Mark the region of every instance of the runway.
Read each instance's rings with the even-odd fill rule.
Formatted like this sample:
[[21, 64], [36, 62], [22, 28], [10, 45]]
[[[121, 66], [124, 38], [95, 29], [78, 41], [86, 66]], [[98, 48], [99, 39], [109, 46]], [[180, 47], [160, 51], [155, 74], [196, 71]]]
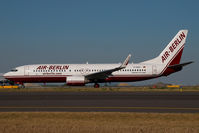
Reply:
[[93, 111], [100, 112], [151, 112], [174, 113], [199, 113], [199, 92], [0, 92], [0, 112], [30, 112], [45, 111], [78, 112], [95, 112]]

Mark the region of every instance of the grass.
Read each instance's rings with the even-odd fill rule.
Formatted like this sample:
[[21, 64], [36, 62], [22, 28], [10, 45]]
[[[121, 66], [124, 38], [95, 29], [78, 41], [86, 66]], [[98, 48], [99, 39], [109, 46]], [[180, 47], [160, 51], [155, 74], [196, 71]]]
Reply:
[[167, 88], [165, 87], [161, 88], [143, 87], [103, 87], [99, 88], [87, 87], [37, 87], [33, 88], [15, 89], [14, 88], [8, 89], [0, 89], [0, 92], [126, 92], [143, 91], [166, 91], [173, 92], [190, 91], [199, 91], [199, 87], [197, 86], [184, 86], [186, 87], [182, 87], [182, 90], [178, 88]]
[[199, 114], [174, 114], [176, 113], [171, 114], [151, 113], [130, 113], [108, 112], [86, 112], [82, 113], [74, 112], [30, 112], [2, 112], [0, 115], [0, 132], [3, 133], [56, 133], [93, 133], [91, 132], [98, 133], [133, 133], [131, 132], [140, 133], [174, 133], [199, 133]]

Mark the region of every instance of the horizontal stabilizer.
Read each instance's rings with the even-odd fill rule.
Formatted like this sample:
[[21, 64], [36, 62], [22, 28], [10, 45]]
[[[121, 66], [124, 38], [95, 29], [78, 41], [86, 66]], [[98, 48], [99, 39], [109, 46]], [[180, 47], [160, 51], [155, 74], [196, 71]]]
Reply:
[[181, 68], [192, 63], [193, 63], [193, 61], [189, 61], [191, 62], [188, 62], [180, 64], [172, 65], [167, 68], [170, 68], [174, 69]]

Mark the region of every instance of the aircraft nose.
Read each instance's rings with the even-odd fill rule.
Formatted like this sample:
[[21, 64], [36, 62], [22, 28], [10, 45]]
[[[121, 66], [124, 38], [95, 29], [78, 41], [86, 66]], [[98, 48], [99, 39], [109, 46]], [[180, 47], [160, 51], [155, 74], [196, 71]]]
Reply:
[[10, 74], [8, 71], [8, 73], [4, 73], [3, 76], [4, 78], [11, 75]]

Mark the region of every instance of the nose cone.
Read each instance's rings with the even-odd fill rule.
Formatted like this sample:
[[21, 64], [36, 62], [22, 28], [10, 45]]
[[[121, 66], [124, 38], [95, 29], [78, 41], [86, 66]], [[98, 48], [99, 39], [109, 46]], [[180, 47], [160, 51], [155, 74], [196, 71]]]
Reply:
[[3, 74], [4, 79], [5, 78], [11, 75], [9, 71], [8, 73]]

